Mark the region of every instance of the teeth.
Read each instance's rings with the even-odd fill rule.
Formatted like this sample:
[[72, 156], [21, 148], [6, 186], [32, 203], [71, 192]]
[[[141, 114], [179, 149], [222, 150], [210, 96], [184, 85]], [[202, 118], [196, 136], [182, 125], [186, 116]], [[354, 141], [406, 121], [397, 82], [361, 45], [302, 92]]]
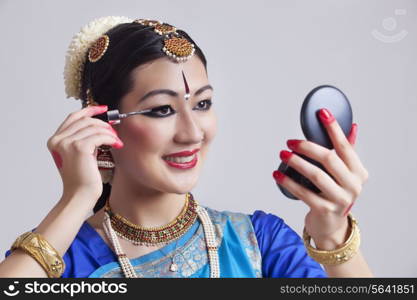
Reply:
[[187, 163], [193, 160], [196, 154], [192, 154], [194, 155], [183, 157], [166, 157], [163, 159], [170, 161], [172, 161], [176, 163]]

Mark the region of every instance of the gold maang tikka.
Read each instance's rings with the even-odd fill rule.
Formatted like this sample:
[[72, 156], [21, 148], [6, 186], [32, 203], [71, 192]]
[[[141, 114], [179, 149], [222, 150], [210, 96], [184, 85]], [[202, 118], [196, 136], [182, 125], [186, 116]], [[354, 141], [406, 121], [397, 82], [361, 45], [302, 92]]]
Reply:
[[160, 35], [164, 36], [164, 46], [162, 50], [169, 56], [174, 59], [178, 62], [185, 61], [193, 55], [195, 51], [195, 46], [190, 41], [183, 37], [177, 32], [177, 28], [173, 26], [156, 20], [141, 19], [137, 19], [132, 22], [138, 23], [144, 26], [149, 26], [153, 27], [155, 32]]
[[[188, 60], [195, 52], [195, 45], [185, 38], [180, 35], [177, 31], [177, 28], [173, 26], [156, 20], [142, 19], [137, 19], [132, 22], [134, 23], [138, 23], [144, 26], [148, 26], [153, 27], [154, 32], [160, 35], [164, 36], [164, 46], [162, 49], [167, 55], [177, 62], [182, 62]], [[90, 62], [96, 62], [101, 59], [107, 50], [110, 42], [109, 35], [104, 34], [93, 43], [89, 49], [88, 54], [88, 58]]]

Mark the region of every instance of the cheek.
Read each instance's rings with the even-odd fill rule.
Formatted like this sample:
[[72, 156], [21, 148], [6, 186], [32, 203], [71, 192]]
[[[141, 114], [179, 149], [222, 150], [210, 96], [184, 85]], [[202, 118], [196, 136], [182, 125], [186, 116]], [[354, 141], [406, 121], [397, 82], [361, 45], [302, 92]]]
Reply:
[[210, 115], [203, 119], [201, 123], [201, 127], [204, 132], [205, 139], [205, 143], [209, 144], [214, 138], [216, 136], [217, 130], [217, 116], [213, 111]]
[[138, 152], [150, 152], [154, 154], [163, 151], [162, 147], [170, 138], [170, 133], [166, 126], [159, 125], [154, 122], [146, 122], [136, 123], [132, 123], [128, 124], [120, 137], [122, 141], [126, 141], [127, 146], [130, 146], [133, 151]]

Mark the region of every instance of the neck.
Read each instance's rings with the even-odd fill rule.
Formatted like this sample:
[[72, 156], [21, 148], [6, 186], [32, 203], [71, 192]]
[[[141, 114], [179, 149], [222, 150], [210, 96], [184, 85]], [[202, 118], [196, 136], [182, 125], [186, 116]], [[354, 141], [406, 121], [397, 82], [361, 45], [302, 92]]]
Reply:
[[157, 227], [165, 225], [174, 220], [181, 212], [185, 204], [186, 197], [186, 193], [182, 194], [162, 192], [142, 186], [136, 182], [130, 182], [129, 177], [116, 172], [112, 181], [112, 186], [111, 193], [109, 197], [109, 204], [112, 211], [124, 217], [134, 224], [145, 227]]

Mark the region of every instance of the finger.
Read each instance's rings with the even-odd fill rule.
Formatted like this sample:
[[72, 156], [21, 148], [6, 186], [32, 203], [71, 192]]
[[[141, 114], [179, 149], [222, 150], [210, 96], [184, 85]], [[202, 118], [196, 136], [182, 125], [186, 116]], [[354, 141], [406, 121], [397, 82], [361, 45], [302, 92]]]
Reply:
[[94, 118], [86, 117], [82, 117], [82, 118], [74, 122], [64, 129], [59, 133], [56, 136], [56, 140], [60, 140], [67, 137], [72, 135], [76, 132], [80, 130], [89, 126], [93, 126], [103, 128], [105, 128], [112, 131], [113, 132], [115, 131], [111, 125], [101, 120]]
[[354, 150], [352, 145], [350, 144], [340, 126], [337, 121], [331, 113], [331, 112], [324, 108], [319, 111], [319, 116], [328, 133], [335, 150], [338, 155], [352, 172], [358, 173], [362, 172], [363, 167], [357, 154]]
[[101, 127], [101, 126], [92, 125], [81, 129], [77, 131], [73, 134], [69, 136], [66, 138], [68, 142], [72, 142], [76, 140], [79, 140], [94, 134], [108, 134], [120, 140], [114, 130], [112, 131], [106, 128]]
[[354, 200], [348, 207], [343, 214], [343, 217], [346, 217], [350, 212], [355, 202]]
[[336, 211], [337, 208], [335, 204], [321, 197], [303, 186], [299, 184], [289, 177], [277, 170], [273, 172], [273, 176], [277, 183], [284, 187], [286, 189], [292, 194], [305, 203], [313, 210], [319, 212], [332, 211]]
[[287, 143], [288, 148], [299, 154], [304, 155], [322, 164], [327, 171], [342, 188], [346, 190], [353, 191], [357, 190], [361, 183], [358, 177], [353, 174], [352, 172], [335, 152], [315, 143], [310, 141], [296, 140], [288, 140]]
[[319, 168], [296, 154], [284, 150], [280, 152], [280, 157], [284, 163], [293, 168], [301, 174], [310, 180], [315, 186], [321, 190], [327, 200], [329, 200], [342, 206], [345, 206], [349, 204], [349, 197], [345, 190], [338, 185], [329, 175]]
[[[116, 137], [110, 134], [106, 133], [94, 133], [90, 135], [83, 138], [74, 140], [69, 142], [72, 146], [76, 148], [79, 152], [88, 153], [94, 155], [96, 148], [103, 145], [107, 145], [117, 149], [124, 147], [122, 141]], [[66, 139], [66, 143], [68, 142]]]
[[[97, 156], [97, 148], [102, 145], [109, 145], [114, 148], [119, 149], [123, 147], [122, 141], [113, 133], [106, 129], [102, 128], [95, 128], [91, 127], [80, 131], [75, 134], [70, 138], [64, 139], [58, 146], [57, 144], [57, 149], [50, 150], [55, 163], [60, 172], [63, 165], [63, 160], [60, 152], [64, 152], [68, 150], [69, 144], [76, 148], [81, 152], [87, 152], [95, 157]], [[88, 139], [91, 139], [95, 147], [93, 148], [89, 148]], [[69, 149], [71, 151], [74, 149]]]
[[61, 169], [63, 164], [63, 160], [61, 156], [58, 151], [54, 150], [52, 150], [51, 153], [57, 168], [60, 169]]
[[77, 120], [83, 117], [90, 117], [106, 112], [109, 108], [105, 105], [100, 105], [96, 106], [88, 106], [82, 109], [75, 112], [70, 113], [66, 118], [63, 123], [59, 126], [55, 133], [56, 134], [68, 127], [70, 125]]
[[354, 146], [356, 142], [357, 132], [358, 125], [355, 123], [353, 124], [352, 125], [352, 126], [347, 139], [348, 139], [349, 143], [353, 146]]

